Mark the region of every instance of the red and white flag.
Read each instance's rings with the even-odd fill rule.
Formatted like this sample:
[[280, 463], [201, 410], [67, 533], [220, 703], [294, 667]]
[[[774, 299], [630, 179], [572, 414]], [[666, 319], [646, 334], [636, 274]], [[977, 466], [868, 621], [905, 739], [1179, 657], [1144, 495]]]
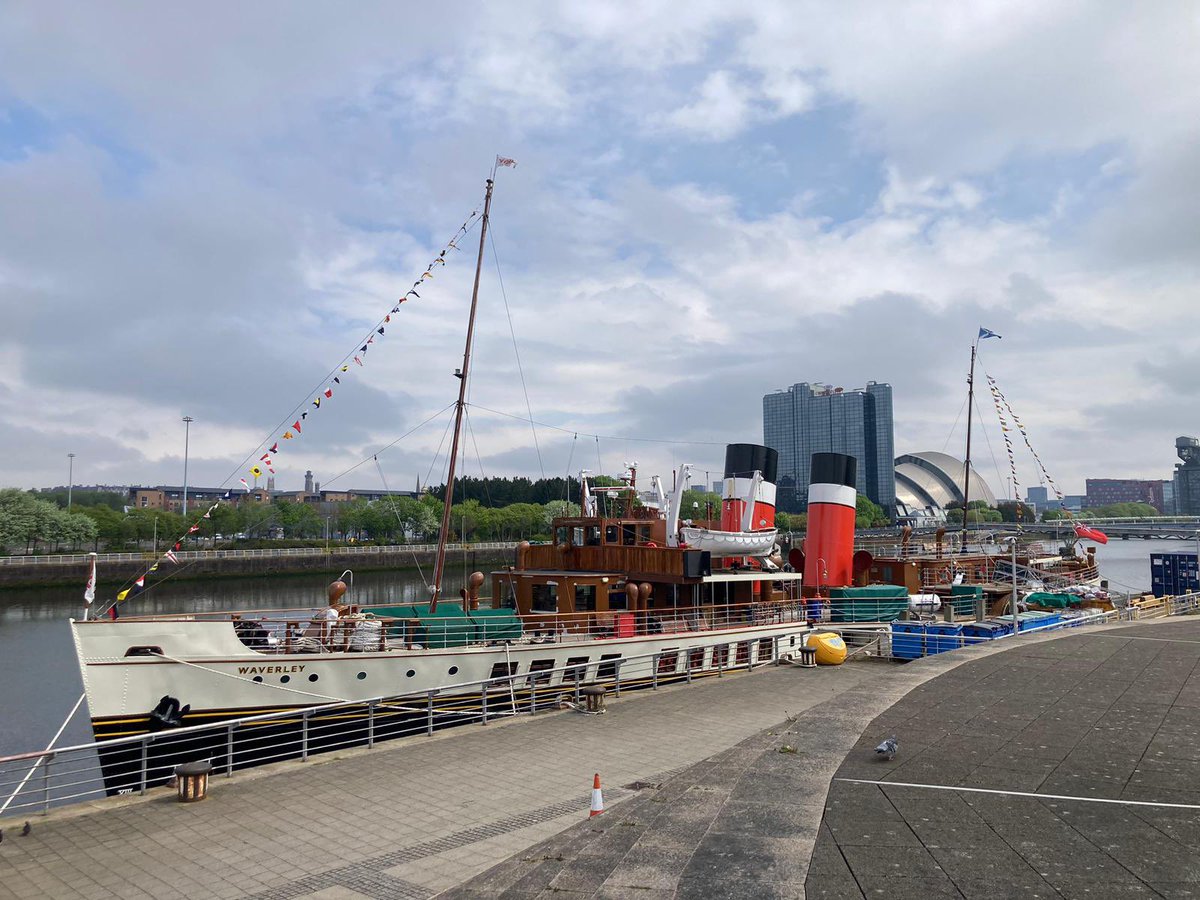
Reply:
[[173, 564], [178, 564], [178, 559], [173, 549], [166, 552], [164, 558]]
[[496, 156], [496, 166], [503, 166], [515, 168], [517, 166], [517, 162], [511, 158]]
[[250, 485], [244, 477], [240, 479], [241, 484], [245, 487], [248, 493], [250, 490]]

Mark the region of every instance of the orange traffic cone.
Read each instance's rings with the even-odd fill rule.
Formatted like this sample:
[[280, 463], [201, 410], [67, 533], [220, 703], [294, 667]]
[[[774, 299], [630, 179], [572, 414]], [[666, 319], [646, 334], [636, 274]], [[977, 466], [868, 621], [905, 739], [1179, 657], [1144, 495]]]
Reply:
[[594, 779], [591, 795], [591, 804], [589, 817], [594, 817], [604, 812], [603, 800], [600, 782], [600, 776], [596, 772]]

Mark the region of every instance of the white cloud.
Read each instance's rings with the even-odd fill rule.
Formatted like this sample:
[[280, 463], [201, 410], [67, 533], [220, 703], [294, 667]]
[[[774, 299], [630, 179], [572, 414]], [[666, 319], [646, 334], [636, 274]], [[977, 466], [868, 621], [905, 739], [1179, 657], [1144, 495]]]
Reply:
[[[9, 153], [0, 125], [0, 206], [20, 213], [0, 220], [0, 423], [23, 447], [0, 460], [0, 483], [39, 484], [61, 479], [57, 458], [90, 435], [113, 480], [167, 480], [178, 458], [177, 415], [195, 409], [205, 477], [220, 479], [394, 300], [475, 202], [493, 152], [521, 160], [498, 184], [494, 234], [536, 416], [596, 431], [695, 440], [758, 439], [758, 396], [799, 379], [893, 380], [903, 435], [936, 446], [958, 405], [962, 345], [975, 317], [1007, 336], [993, 363], [1059, 462], [1056, 477], [1169, 471], [1176, 421], [1145, 424], [1110, 442], [1077, 440], [1093, 420], [1115, 433], [1147, 365], [1186, 351], [1180, 335], [1194, 329], [1199, 221], [1185, 186], [1195, 182], [1199, 62], [1189, 48], [1197, 20], [1186, 7], [981, 2], [946, 6], [758, 0], [747, 4], [546, 5], [455, 15], [388, 4], [341, 10], [214, 6], [192, 15], [155, 4], [59, 14], [52, 7], [10, 4], [0, 11], [0, 100], [42, 118], [48, 137]], [[470, 287], [472, 246], [438, 275], [295, 453], [287, 479], [309, 467], [330, 475], [450, 402]], [[474, 402], [519, 411], [523, 401], [492, 263], [487, 264]], [[862, 207], [833, 221], [810, 212], [813, 184], [842, 171], [840, 154], [858, 156]], [[484, 456], [507, 462], [529, 441], [527, 429], [480, 415], [473, 420]], [[1096, 368], [1097, 323], [1120, 334], [1082, 403], [1058, 379]], [[441, 431], [433, 425], [390, 459], [414, 470], [428, 465]], [[1051, 173], [1029, 187], [1007, 168], [1016, 162]], [[669, 467], [670, 451], [646, 448], [642, 463]], [[1075, 153], [1098, 158], [1073, 169]]]

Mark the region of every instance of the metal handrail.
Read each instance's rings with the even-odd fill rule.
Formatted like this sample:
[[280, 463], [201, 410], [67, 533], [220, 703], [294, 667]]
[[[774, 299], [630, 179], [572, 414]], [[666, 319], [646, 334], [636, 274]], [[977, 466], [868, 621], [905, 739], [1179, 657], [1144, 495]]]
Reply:
[[[699, 674], [693, 666], [693, 652], [701, 648], [684, 644], [676, 648], [592, 663], [585, 667], [573, 663], [548, 669], [458, 683], [412, 693], [333, 702], [126, 737], [0, 757], [0, 798], [13, 791], [9, 812], [33, 809], [47, 810], [51, 805], [102, 795], [112, 787], [96, 783], [101, 776], [97, 751], [141, 746], [141, 765], [121, 784], [121, 791], [145, 793], [155, 776], [150, 773], [148, 746], [204, 734], [227, 737], [226, 747], [233, 752], [235, 731], [246, 726], [302, 721], [301, 746], [271, 755], [268, 759], [307, 758], [323, 722], [312, 722], [313, 716], [345, 709], [367, 709], [368, 720], [367, 738], [319, 748], [321, 752], [356, 745], [374, 746], [375, 724], [380, 716], [396, 713], [426, 713], [408, 732], [433, 734], [436, 716], [461, 712], [463, 721], [478, 720], [482, 725], [497, 717], [545, 711], [547, 702], [539, 703], [538, 696], [573, 694], [578, 705], [585, 670], [593, 666], [612, 665], [611, 685], [619, 698], [622, 688], [646, 686], [656, 689], [663, 681], [690, 681]], [[706, 674], [715, 676], [780, 660], [780, 635], [748, 637], [712, 646], [725, 647], [725, 652], [713, 661]], [[511, 712], [489, 711], [489, 692], [506, 691], [513, 697], [517, 688], [530, 695], [527, 706], [514, 705]], [[435, 708], [434, 699], [443, 696], [453, 699], [462, 693], [464, 706], [447, 710]], [[224, 773], [232, 776], [236, 764], [231, 753], [225, 758]], [[747, 644], [744, 663], [732, 648]], [[53, 789], [83, 788], [72, 793], [54, 795]], [[763, 658], [763, 641], [770, 641], [770, 653]], [[472, 708], [473, 689], [478, 689], [478, 707]], [[558, 684], [548, 684], [555, 675], [563, 675]], [[23, 795], [36, 795], [36, 799], [20, 802]], [[42, 772], [30, 779], [29, 773], [40, 767]], [[455, 694], [442, 694], [452, 688]]]
[[[490, 625], [487, 618], [464, 615], [421, 619], [401, 616], [361, 616], [353, 614], [326, 622], [313, 616], [314, 610], [283, 609], [244, 611], [222, 611], [123, 617], [117, 622], [230, 622], [252, 626], [262, 633], [239, 635], [248, 650], [265, 655], [348, 651], [351, 647], [376, 651], [404, 649], [424, 644], [432, 624], [439, 632], [463, 636], [479, 633], [479, 637], [466, 641], [466, 646], [493, 644], [502, 639], [518, 643], [559, 643], [618, 636], [627, 628], [630, 636], [707, 633], [770, 623], [802, 622], [816, 606], [814, 602], [797, 599], [744, 604], [656, 608], [636, 611], [536, 612], [527, 615], [511, 612], [521, 621], [521, 638], [496, 637], [506, 627], [503, 622]], [[318, 636], [298, 633], [297, 629], [321, 626], [320, 647], [301, 642]], [[101, 618], [77, 622], [82, 627], [113, 628], [111, 620]]]
[[[407, 553], [436, 552], [437, 544], [393, 544], [389, 545], [339, 545], [335, 547], [319, 547], [201, 550], [179, 551], [174, 554], [181, 561], [216, 559], [296, 557], [318, 557], [328, 555], [376, 555], [388, 553]], [[72, 554], [50, 554], [15, 556], [0, 556], [0, 565], [71, 565], [88, 563], [92, 554]], [[96, 554], [98, 564], [117, 562], [150, 561], [160, 558], [163, 554], [147, 551]], [[495, 542], [459, 543], [447, 544], [447, 552], [458, 552], [466, 550], [509, 550], [516, 546], [518, 542]]]

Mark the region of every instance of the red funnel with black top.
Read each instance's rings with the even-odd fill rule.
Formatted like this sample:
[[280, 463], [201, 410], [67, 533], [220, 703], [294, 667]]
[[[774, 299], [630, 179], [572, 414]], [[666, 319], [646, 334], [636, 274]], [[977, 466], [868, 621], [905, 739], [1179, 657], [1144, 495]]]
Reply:
[[807, 596], [815, 596], [831, 586], [838, 587], [851, 585], [853, 581], [853, 560], [857, 494], [855, 485], [857, 464], [855, 457], [837, 453], [823, 452], [812, 454], [807, 514], [807, 528], [804, 549], [803, 593]]

